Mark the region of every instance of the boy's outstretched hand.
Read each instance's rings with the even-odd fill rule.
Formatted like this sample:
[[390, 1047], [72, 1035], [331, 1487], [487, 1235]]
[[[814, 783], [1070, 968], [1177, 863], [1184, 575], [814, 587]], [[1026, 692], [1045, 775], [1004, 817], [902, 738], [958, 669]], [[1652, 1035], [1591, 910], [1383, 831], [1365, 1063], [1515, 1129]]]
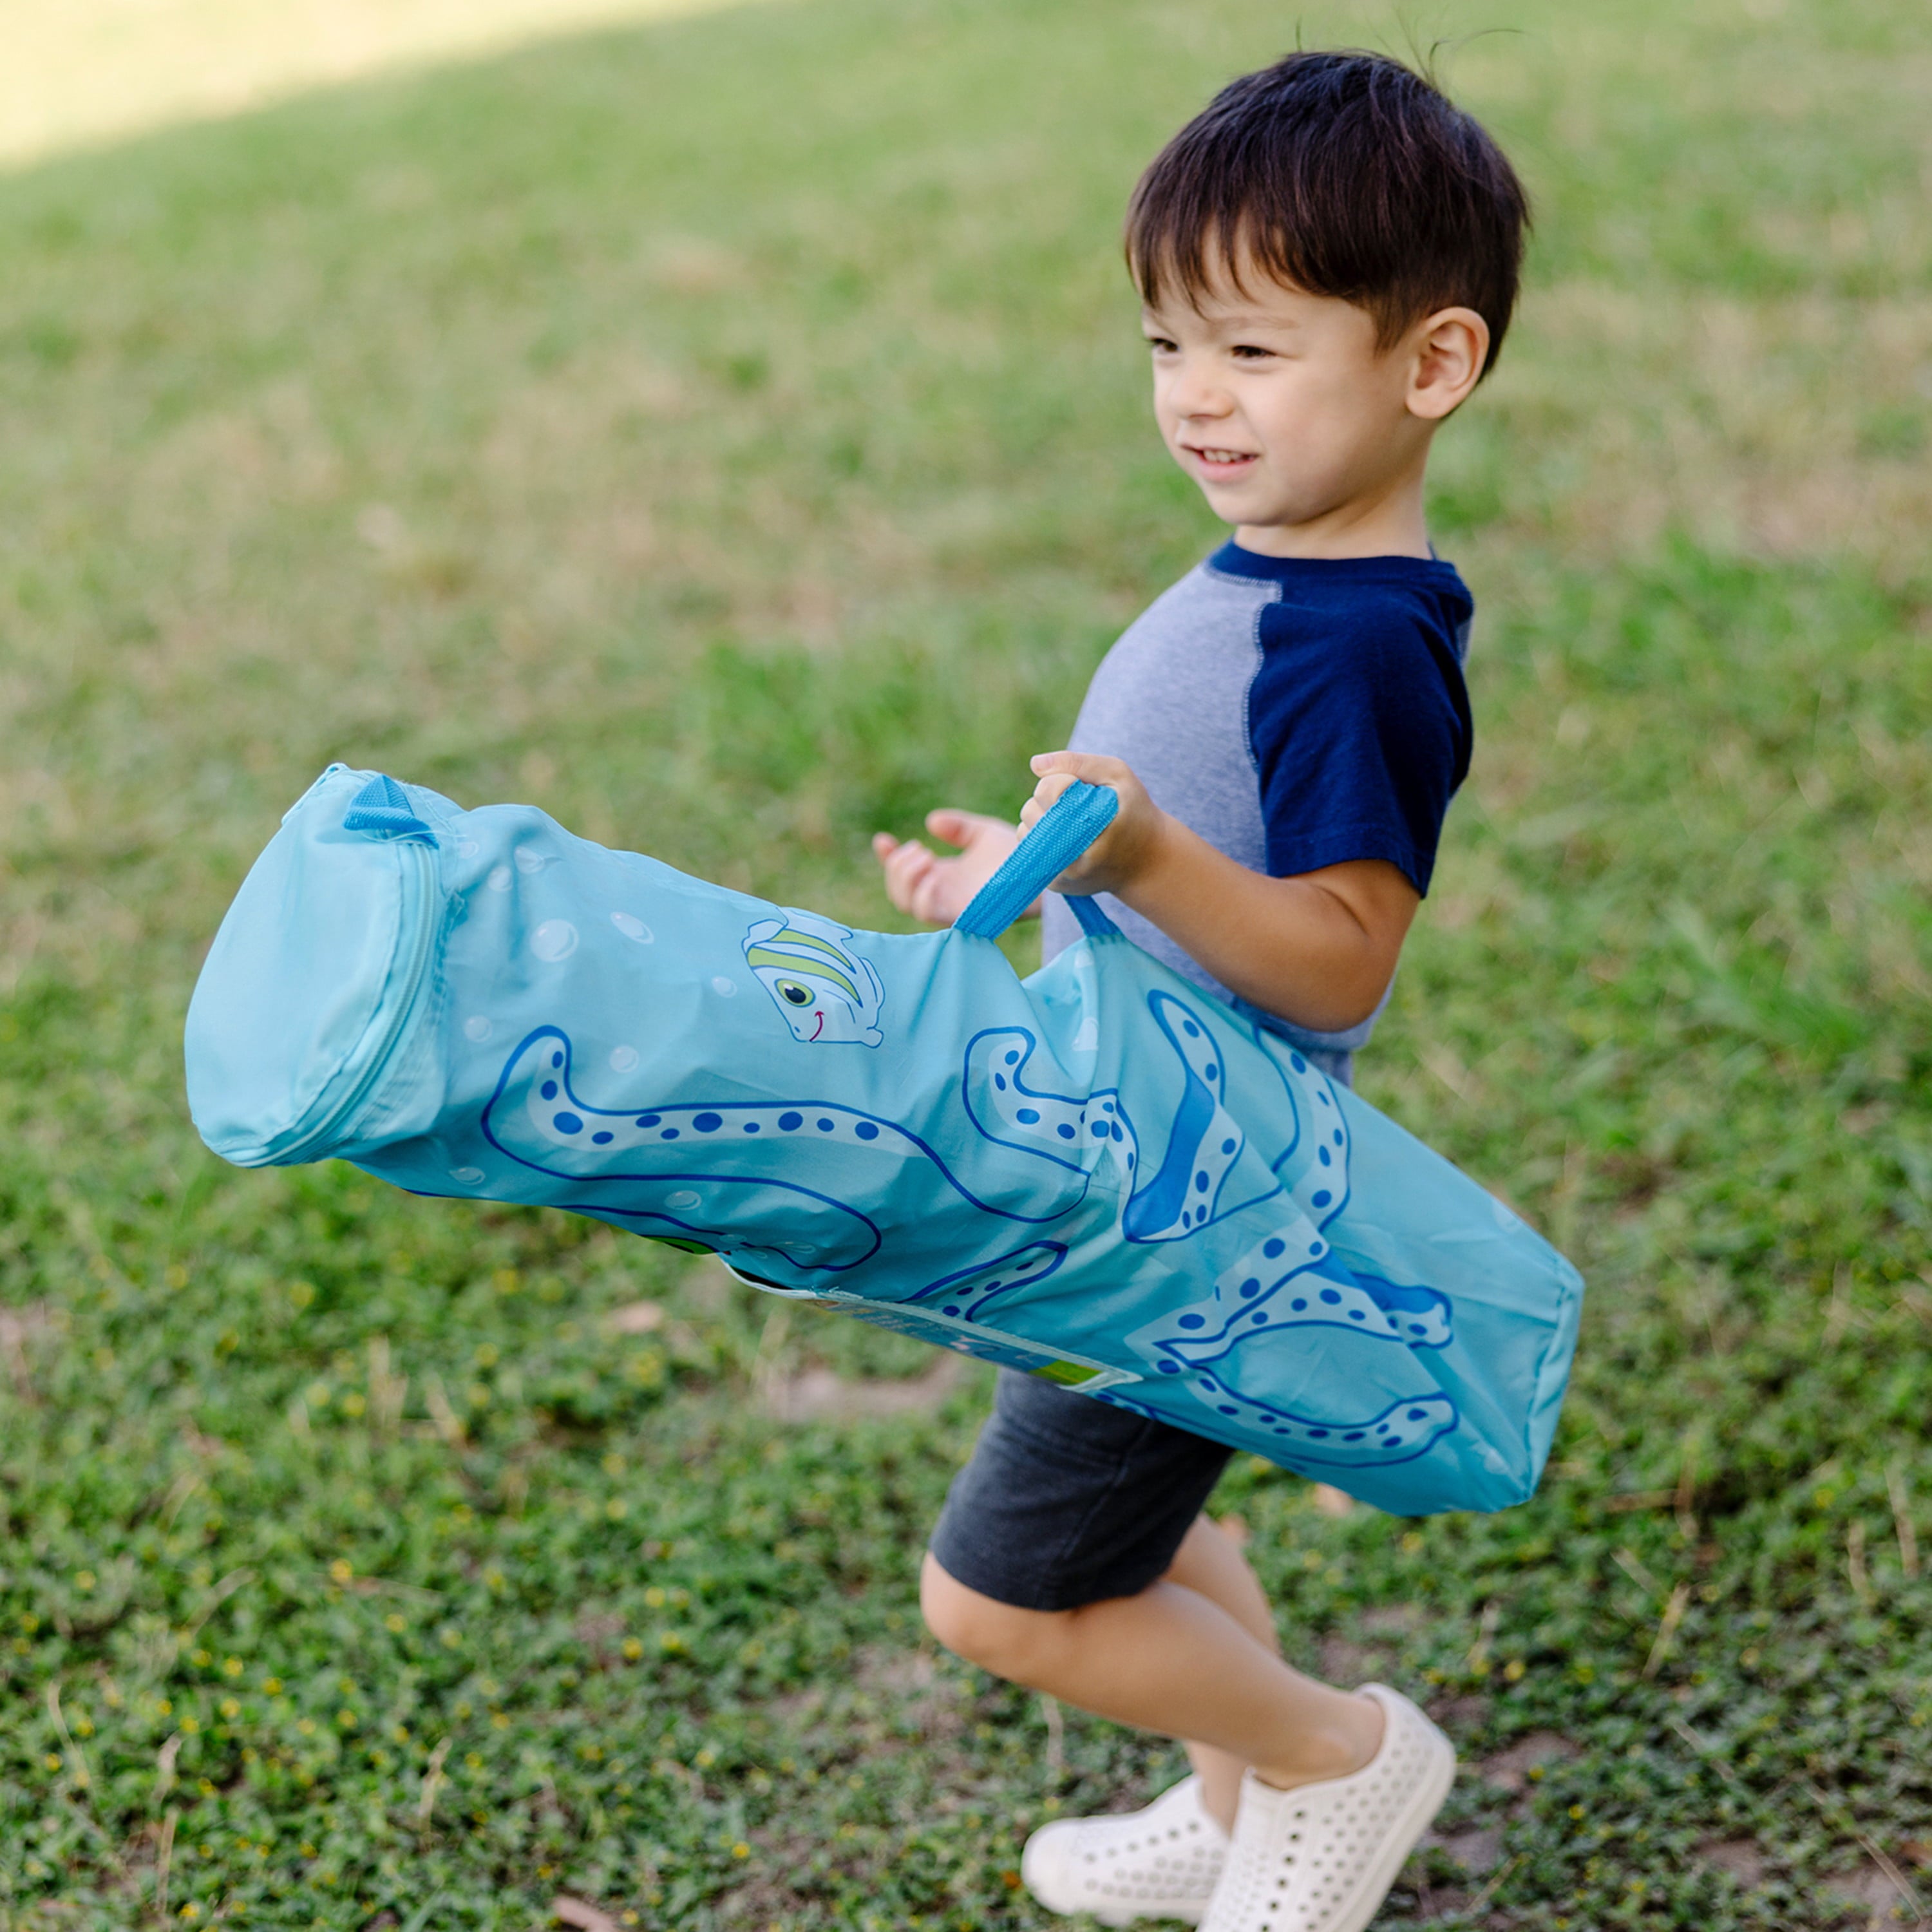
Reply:
[[927, 815], [926, 827], [936, 839], [962, 848], [956, 856], [939, 856], [919, 840], [897, 841], [885, 832], [875, 834], [872, 844], [884, 872], [886, 889], [892, 903], [902, 911], [934, 926], [950, 926], [1018, 842], [1020, 830], [1009, 822], [985, 814], [953, 808], [940, 808]]

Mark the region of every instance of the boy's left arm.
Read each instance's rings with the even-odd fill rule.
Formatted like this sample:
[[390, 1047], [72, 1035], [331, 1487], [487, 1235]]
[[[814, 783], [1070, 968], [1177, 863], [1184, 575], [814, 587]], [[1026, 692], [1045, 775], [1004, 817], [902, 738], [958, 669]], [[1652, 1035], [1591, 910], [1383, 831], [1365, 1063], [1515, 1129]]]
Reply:
[[1250, 1004], [1316, 1032], [1342, 1031], [1368, 1018], [1387, 989], [1420, 896], [1398, 867], [1382, 860], [1353, 860], [1290, 878], [1270, 878], [1232, 860], [1156, 805], [1126, 764], [1108, 757], [1064, 752], [1042, 754], [1031, 761], [1040, 782], [1021, 816], [1026, 831], [1075, 779], [1113, 788], [1121, 801], [1115, 820], [1084, 856], [1054, 881], [1054, 890], [1076, 896], [1107, 892], [1150, 921], [1216, 979]]

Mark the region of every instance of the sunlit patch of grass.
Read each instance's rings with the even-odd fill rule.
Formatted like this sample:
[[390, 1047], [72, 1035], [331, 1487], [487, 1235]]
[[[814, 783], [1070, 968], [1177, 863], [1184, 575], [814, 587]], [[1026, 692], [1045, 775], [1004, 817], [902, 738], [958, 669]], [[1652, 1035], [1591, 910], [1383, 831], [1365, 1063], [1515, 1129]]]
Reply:
[[0, 166], [20, 166], [50, 154], [188, 119], [236, 112], [296, 92], [390, 69], [495, 51], [532, 39], [596, 26], [703, 10], [705, 0], [14, 0], [8, 16], [8, 60], [0, 70]]

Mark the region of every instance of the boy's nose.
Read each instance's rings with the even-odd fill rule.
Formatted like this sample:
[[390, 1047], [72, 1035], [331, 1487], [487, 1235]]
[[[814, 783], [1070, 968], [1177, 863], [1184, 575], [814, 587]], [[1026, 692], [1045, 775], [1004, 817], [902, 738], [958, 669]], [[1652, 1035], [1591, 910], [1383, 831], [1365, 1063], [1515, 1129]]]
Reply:
[[1230, 414], [1233, 404], [1227, 390], [1207, 371], [1196, 373], [1182, 371], [1177, 374], [1169, 394], [1170, 404], [1178, 416], [1188, 419], [1218, 420]]

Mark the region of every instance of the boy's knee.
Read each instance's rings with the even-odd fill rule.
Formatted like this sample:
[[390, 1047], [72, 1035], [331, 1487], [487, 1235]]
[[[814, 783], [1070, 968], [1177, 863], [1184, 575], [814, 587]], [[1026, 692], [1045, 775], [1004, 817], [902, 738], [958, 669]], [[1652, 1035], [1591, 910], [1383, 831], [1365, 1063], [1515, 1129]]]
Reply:
[[950, 1576], [928, 1552], [925, 1559], [921, 1578], [921, 1609], [928, 1629], [940, 1643], [965, 1660], [1009, 1681], [1031, 1684], [1052, 1673], [1053, 1656], [1064, 1640], [1070, 1612], [1034, 1611], [1006, 1604], [973, 1590]]

